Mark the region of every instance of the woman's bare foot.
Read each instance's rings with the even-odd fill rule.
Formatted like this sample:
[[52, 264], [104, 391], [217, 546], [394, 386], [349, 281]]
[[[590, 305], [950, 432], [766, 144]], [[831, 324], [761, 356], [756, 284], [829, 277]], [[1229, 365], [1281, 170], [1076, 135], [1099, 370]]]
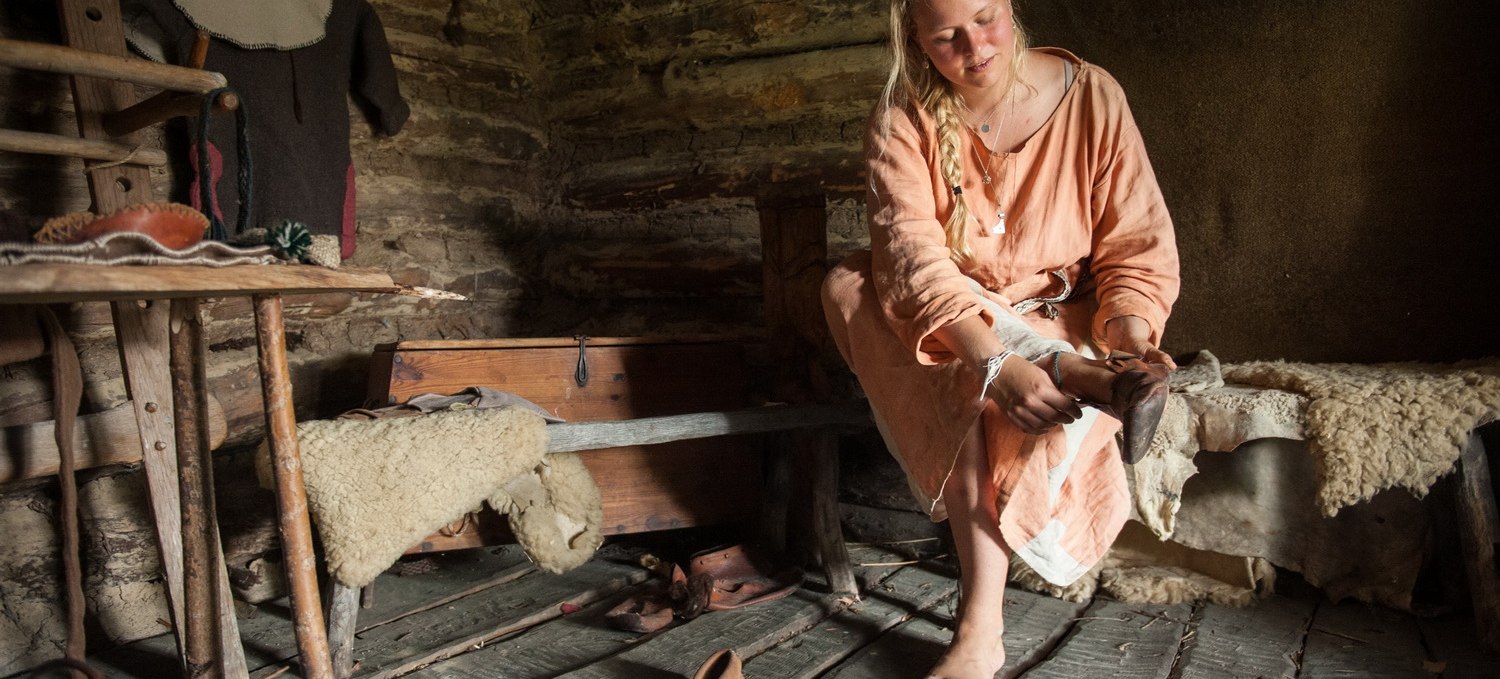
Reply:
[[998, 633], [987, 643], [980, 640], [965, 642], [956, 638], [934, 668], [928, 674], [926, 679], [991, 679], [1003, 668], [1005, 656], [1002, 642]]

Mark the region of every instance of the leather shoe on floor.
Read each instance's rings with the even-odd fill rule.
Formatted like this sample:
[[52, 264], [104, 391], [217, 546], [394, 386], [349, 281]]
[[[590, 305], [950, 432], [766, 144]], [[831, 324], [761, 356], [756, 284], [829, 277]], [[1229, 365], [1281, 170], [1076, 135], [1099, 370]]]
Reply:
[[700, 667], [693, 679], [744, 679], [742, 668], [742, 661], [733, 649], [724, 649], [715, 653]]

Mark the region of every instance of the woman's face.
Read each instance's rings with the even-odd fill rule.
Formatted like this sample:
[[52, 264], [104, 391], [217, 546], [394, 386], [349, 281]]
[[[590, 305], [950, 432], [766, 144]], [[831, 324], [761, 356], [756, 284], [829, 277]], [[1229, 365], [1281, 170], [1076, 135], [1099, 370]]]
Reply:
[[914, 0], [912, 7], [915, 39], [919, 48], [931, 61], [933, 66], [963, 94], [970, 94], [1004, 81], [1008, 74], [1008, 68], [1013, 48], [1014, 31], [1010, 0]]

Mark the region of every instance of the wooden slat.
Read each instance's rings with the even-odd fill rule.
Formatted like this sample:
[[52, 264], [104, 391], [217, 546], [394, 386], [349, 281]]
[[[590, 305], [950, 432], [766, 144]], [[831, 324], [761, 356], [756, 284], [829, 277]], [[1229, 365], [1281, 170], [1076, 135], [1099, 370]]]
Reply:
[[1006, 590], [1003, 614], [1005, 623], [1004, 642], [1007, 657], [1003, 669], [996, 677], [1008, 679], [1021, 675], [1047, 658], [1070, 630], [1075, 622], [1091, 604], [1087, 602], [1072, 602], [1012, 587]]
[[101, 140], [92, 140], [59, 135], [13, 130], [0, 130], [0, 151], [27, 153], [71, 157], [91, 160], [124, 162], [153, 167], [166, 166], [167, 156], [163, 150], [151, 148], [138, 148], [128, 144]]
[[566, 679], [614, 679], [620, 677], [689, 677], [712, 653], [725, 648], [734, 648], [743, 657], [753, 656], [821, 621], [848, 604], [832, 594], [821, 594], [807, 590], [800, 590], [788, 597], [737, 610], [708, 613], [676, 627], [670, 628], [616, 655], [559, 676]]
[[[950, 601], [941, 614], [918, 616], [890, 631], [843, 663], [827, 676], [848, 679], [862, 677], [887, 677], [891, 679], [923, 675], [937, 663], [951, 640], [953, 624], [951, 610], [956, 601]], [[1006, 591], [1004, 640], [1007, 656], [1005, 666], [997, 677], [1007, 679], [1018, 676], [1048, 656], [1089, 604], [1072, 602], [1009, 587]]]
[[181, 629], [186, 619], [183, 588], [181, 524], [177, 454], [170, 416], [173, 402], [168, 371], [168, 317], [170, 305], [164, 302], [123, 302], [110, 305], [123, 375], [131, 401], [136, 438], [134, 446], [141, 456], [165, 584], [174, 629]]
[[1097, 598], [1077, 622], [1070, 633], [1054, 651], [1052, 656], [1021, 676], [1031, 679], [1075, 679], [1082, 676], [1107, 676], [1119, 679], [1164, 679], [1169, 676], [1192, 611], [1192, 605], [1129, 605]]
[[1297, 655], [1302, 651], [1316, 605], [1314, 601], [1276, 596], [1258, 601], [1250, 607], [1241, 609], [1206, 605], [1200, 612], [1195, 634], [1184, 645], [1178, 675], [1183, 679], [1215, 679], [1234, 676], [1295, 679], [1298, 671]]
[[355, 654], [360, 666], [354, 676], [381, 678], [394, 677], [481, 645], [490, 640], [559, 617], [562, 604], [585, 606], [645, 580], [649, 572], [638, 567], [596, 559], [562, 575], [538, 573], [518, 581], [511, 587], [489, 589], [439, 608], [411, 615], [361, 634], [356, 642]]
[[[619, 654], [563, 675], [569, 679], [631, 677], [640, 679], [691, 676], [700, 664], [715, 652], [725, 648], [733, 648], [744, 658], [753, 658], [815, 626], [827, 624], [830, 616], [860, 604], [851, 596], [832, 593], [817, 574], [810, 574], [802, 589], [788, 597], [736, 610], [711, 612], [637, 643]], [[872, 592], [883, 589], [884, 581], [904, 568], [896, 562], [904, 561], [889, 551], [875, 547], [860, 547], [856, 551], [862, 561], [884, 564], [862, 569], [862, 578]], [[750, 676], [778, 676], [764, 673]]]
[[[0, 39], [0, 65], [71, 75], [80, 75], [121, 81], [176, 91], [202, 94], [227, 85], [227, 80], [222, 74], [183, 67], [156, 63], [146, 60], [53, 45], [5, 39]], [[117, 22], [115, 34], [124, 36]]]
[[[793, 639], [748, 660], [745, 667], [747, 676], [779, 677], [785, 679], [812, 679], [877, 638], [887, 630], [917, 615], [924, 615], [938, 603], [956, 594], [957, 584], [950, 573], [936, 572], [928, 568], [916, 565], [903, 568], [864, 593], [860, 603], [843, 610], [813, 626]], [[887, 553], [887, 559], [902, 560], [899, 554]]]
[[0, 296], [10, 303], [40, 303], [187, 297], [208, 297], [265, 293], [307, 294], [339, 291], [352, 292], [361, 291], [394, 292], [397, 288], [389, 275], [381, 271], [351, 268], [332, 269], [308, 265], [246, 265], [223, 267], [195, 266], [104, 266], [80, 264], [24, 264], [6, 268], [6, 276], [0, 277]]
[[591, 450], [614, 446], [634, 446], [731, 435], [762, 433], [834, 425], [867, 425], [871, 423], [869, 407], [862, 401], [833, 404], [817, 404], [797, 406], [772, 406], [754, 409], [642, 418], [619, 422], [582, 422], [550, 424], [547, 429], [549, 437], [548, 452], [553, 453]]
[[1430, 676], [1425, 671], [1426, 652], [1423, 648], [1419, 631], [1411, 618], [1391, 610], [1355, 602], [1348, 602], [1338, 605], [1321, 605], [1316, 612], [1304, 651], [1299, 678], [1304, 679], [1326, 679], [1356, 677], [1363, 679], [1407, 679]]
[[[142, 461], [142, 447], [133, 404], [127, 403], [103, 412], [81, 416], [77, 420], [74, 439], [78, 470], [113, 464], [127, 464]], [[58, 456], [53, 435], [53, 421], [26, 424], [0, 429], [0, 485], [56, 474], [58, 469]], [[210, 398], [209, 409], [211, 444], [216, 447], [224, 442], [225, 424], [223, 413], [216, 400]]]
[[442, 661], [408, 675], [405, 679], [548, 679], [563, 671], [590, 663], [614, 654], [640, 638], [641, 634], [616, 628], [604, 617], [607, 612], [630, 597], [645, 595], [657, 583], [644, 583], [601, 600], [577, 612], [564, 615], [514, 637], [486, 645], [482, 648]]
[[[518, 546], [510, 546], [437, 554], [425, 557], [434, 567], [433, 571], [407, 576], [385, 573], [376, 579], [377, 594], [371, 608], [361, 610], [357, 622], [357, 630], [370, 629], [430, 608], [436, 602], [442, 602], [446, 596], [468, 591], [499, 576], [531, 571], [530, 562]], [[282, 599], [253, 606], [239, 621], [248, 664], [261, 677], [283, 668], [297, 652], [293, 631], [287, 620], [287, 599]], [[169, 633], [110, 650], [90, 660], [109, 676], [136, 679], [179, 676], [181, 671], [175, 660], [176, 645]]]
[[930, 616], [919, 616], [892, 629], [823, 676], [827, 679], [906, 679], [926, 676], [952, 639], [951, 622]]

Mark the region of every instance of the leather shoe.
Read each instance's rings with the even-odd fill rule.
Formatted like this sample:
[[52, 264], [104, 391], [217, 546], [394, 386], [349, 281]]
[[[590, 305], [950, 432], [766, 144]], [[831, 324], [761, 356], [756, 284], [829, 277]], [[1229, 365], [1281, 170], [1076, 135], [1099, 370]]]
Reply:
[[1120, 420], [1123, 426], [1122, 458], [1126, 464], [1136, 464], [1148, 450], [1164, 410], [1169, 392], [1169, 372], [1166, 366], [1147, 362], [1135, 356], [1118, 355], [1105, 359], [1105, 365], [1117, 374], [1111, 386], [1112, 397], [1106, 412]]
[[693, 679], [744, 679], [741, 659], [733, 649], [723, 649], [715, 653], [700, 667]]

